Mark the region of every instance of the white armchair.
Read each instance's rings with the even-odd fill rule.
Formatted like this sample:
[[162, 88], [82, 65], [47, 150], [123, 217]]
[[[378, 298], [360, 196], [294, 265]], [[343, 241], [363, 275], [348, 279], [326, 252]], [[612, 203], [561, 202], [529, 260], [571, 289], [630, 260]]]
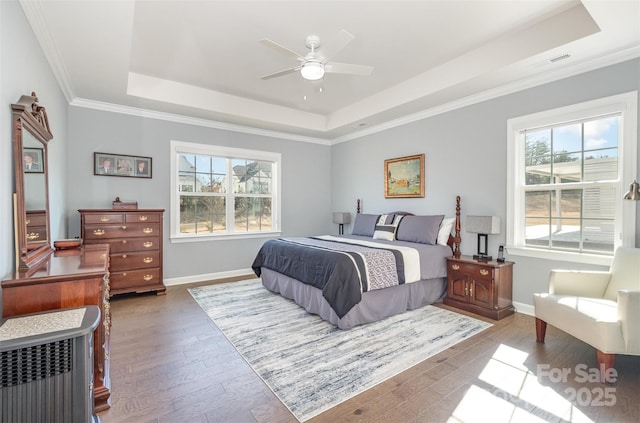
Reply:
[[640, 355], [640, 248], [626, 248], [620, 247], [615, 252], [611, 268], [608, 272], [551, 270], [548, 293], [534, 293], [537, 342], [544, 342], [547, 323], [594, 347], [597, 351], [597, 363], [608, 369], [614, 367], [615, 354]]

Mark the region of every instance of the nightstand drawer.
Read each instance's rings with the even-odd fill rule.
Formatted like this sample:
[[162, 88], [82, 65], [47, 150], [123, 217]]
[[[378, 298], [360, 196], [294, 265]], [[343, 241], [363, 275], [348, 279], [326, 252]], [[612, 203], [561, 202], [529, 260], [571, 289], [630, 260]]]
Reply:
[[475, 276], [481, 278], [490, 278], [494, 271], [494, 267], [488, 266], [481, 263], [475, 264], [453, 262], [449, 261], [448, 264], [448, 268], [450, 272], [459, 272]]

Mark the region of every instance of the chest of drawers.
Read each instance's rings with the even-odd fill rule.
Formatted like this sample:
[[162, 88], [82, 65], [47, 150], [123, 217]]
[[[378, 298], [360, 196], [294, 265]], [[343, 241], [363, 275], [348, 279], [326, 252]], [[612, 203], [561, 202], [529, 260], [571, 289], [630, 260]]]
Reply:
[[163, 257], [162, 253], [163, 231], [163, 209], [154, 209], [116, 210], [108, 209], [81, 209], [81, 236], [85, 245], [96, 244], [109, 244], [111, 253], [110, 258], [110, 268], [111, 294], [154, 291], [158, 294], [164, 294], [166, 289], [163, 283]]

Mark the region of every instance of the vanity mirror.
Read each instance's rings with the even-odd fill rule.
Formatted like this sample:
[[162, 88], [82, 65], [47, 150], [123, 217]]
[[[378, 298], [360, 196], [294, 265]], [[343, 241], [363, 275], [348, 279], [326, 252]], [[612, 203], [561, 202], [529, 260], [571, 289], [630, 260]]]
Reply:
[[39, 105], [36, 93], [29, 95], [23, 95], [16, 104], [12, 104], [13, 118], [13, 141], [15, 184], [14, 212], [16, 245], [16, 259], [18, 269], [29, 269], [48, 256], [52, 252], [50, 235], [48, 187], [48, 173], [47, 145], [53, 136], [50, 131], [45, 108]]

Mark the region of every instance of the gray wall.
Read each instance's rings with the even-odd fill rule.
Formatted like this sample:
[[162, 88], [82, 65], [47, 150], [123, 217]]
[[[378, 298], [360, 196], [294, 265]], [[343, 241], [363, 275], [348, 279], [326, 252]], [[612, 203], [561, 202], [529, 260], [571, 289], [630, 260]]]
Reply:
[[14, 179], [13, 175], [12, 124], [10, 104], [17, 102], [21, 96], [35, 91], [42, 105], [46, 108], [50, 125], [54, 138], [49, 143], [49, 178], [51, 225], [52, 240], [66, 237], [66, 218], [64, 211], [67, 190], [66, 173], [67, 103], [21, 8], [17, 1], [3, 0], [0, 4], [0, 102], [2, 106], [0, 116], [0, 246], [0, 277], [7, 277], [14, 271], [15, 265], [12, 198]]
[[[261, 238], [185, 243], [170, 243], [169, 236], [170, 185], [170, 140], [261, 150], [282, 153], [282, 236], [301, 236], [336, 231], [331, 222], [330, 191], [330, 147], [326, 145], [286, 140], [148, 118], [76, 107], [69, 107], [69, 143], [67, 175], [69, 181], [73, 181], [73, 189], [69, 190], [66, 211], [69, 221], [69, 237], [80, 235], [80, 220], [77, 210], [83, 208], [111, 208], [111, 203], [117, 195], [123, 200], [136, 200], [140, 208], [165, 208], [164, 262], [166, 279], [187, 278], [249, 269], [257, 251], [265, 239]], [[93, 152], [101, 152], [152, 157], [153, 177], [149, 179], [93, 176]]]
[[[502, 220], [501, 234], [489, 236], [489, 252], [495, 255], [499, 244], [505, 244], [505, 234], [507, 174], [507, 119], [563, 106], [640, 89], [640, 60], [633, 60], [473, 105], [333, 146], [332, 151], [332, 202], [335, 209], [355, 211], [356, 198], [362, 199], [363, 212], [374, 213], [397, 210], [404, 210], [416, 213], [455, 215], [455, 195], [462, 197], [462, 254], [473, 254], [476, 249], [476, 235], [464, 232], [464, 219], [467, 214], [500, 216]], [[383, 188], [383, 164], [385, 159], [421, 153], [426, 154], [425, 199], [385, 199]], [[531, 305], [533, 293], [547, 290], [549, 270], [553, 268], [601, 268], [601, 267], [513, 256], [509, 258], [515, 261], [514, 274], [514, 301]], [[637, 212], [636, 242], [640, 241], [640, 206]]]

